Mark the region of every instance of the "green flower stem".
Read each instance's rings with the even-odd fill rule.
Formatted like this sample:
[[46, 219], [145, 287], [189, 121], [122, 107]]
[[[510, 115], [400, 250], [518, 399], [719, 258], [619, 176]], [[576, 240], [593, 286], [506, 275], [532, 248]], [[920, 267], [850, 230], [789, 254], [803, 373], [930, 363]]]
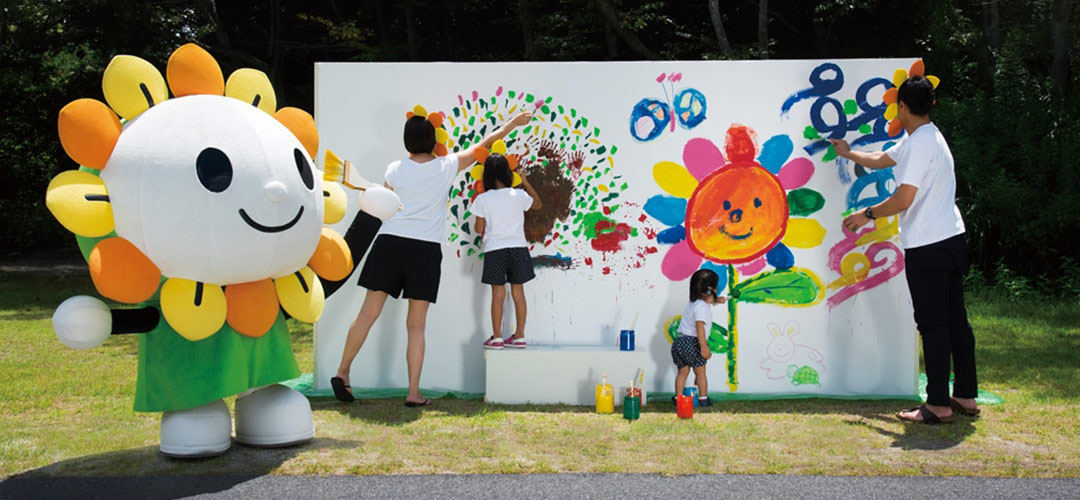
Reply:
[[736, 361], [738, 346], [738, 335], [736, 325], [737, 299], [730, 294], [737, 284], [737, 278], [735, 269], [733, 265], [729, 263], [728, 268], [728, 301], [727, 301], [729, 317], [728, 325], [728, 348], [727, 357], [728, 387], [731, 392], [735, 392], [738, 386], [738, 382]]

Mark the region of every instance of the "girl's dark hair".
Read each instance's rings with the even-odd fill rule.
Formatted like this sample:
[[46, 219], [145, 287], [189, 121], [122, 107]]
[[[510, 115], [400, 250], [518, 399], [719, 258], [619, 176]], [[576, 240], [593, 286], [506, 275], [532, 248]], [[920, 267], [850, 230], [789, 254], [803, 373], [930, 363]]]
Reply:
[[404, 144], [407, 151], [412, 154], [433, 153], [436, 143], [434, 126], [424, 117], [418, 116], [413, 116], [407, 120], [404, 129]]
[[485, 191], [498, 189], [497, 181], [502, 183], [503, 187], [511, 187], [513, 183], [513, 174], [510, 169], [508, 161], [504, 155], [496, 153], [491, 153], [485, 161], [482, 179]]
[[935, 101], [935, 90], [930, 80], [920, 76], [913, 76], [902, 83], [898, 89], [897, 100], [906, 104], [911, 114], [918, 116], [923, 116], [928, 115]]
[[719, 279], [718, 275], [714, 271], [707, 269], [700, 269], [691, 276], [690, 283], [689, 297], [691, 302], [695, 301], [700, 299], [702, 295], [717, 295], [717, 291]]

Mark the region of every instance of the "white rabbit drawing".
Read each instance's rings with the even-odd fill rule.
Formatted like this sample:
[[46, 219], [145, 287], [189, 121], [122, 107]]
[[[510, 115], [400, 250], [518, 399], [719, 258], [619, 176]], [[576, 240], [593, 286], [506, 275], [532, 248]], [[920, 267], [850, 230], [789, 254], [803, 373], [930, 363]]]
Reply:
[[778, 379], [789, 378], [787, 371], [789, 365], [804, 366], [810, 366], [821, 372], [826, 371], [823, 355], [814, 348], [796, 343], [793, 337], [798, 334], [800, 326], [797, 322], [791, 321], [786, 324], [783, 330], [775, 323], [768, 323], [768, 330], [773, 337], [766, 349], [767, 357], [762, 360], [758, 367], [766, 371], [767, 378], [774, 380]]

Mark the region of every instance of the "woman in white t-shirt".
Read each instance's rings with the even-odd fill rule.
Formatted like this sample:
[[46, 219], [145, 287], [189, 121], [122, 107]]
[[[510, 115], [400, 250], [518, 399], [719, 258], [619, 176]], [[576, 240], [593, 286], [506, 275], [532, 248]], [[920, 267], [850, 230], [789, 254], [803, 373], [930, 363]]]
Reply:
[[[524, 232], [524, 211], [541, 208], [542, 203], [525, 175], [521, 175], [523, 191], [512, 187], [513, 175], [506, 156], [492, 152], [484, 162], [483, 179], [484, 192], [477, 196], [470, 210], [476, 215], [475, 230], [483, 237], [484, 265], [481, 283], [492, 285], [491, 315], [493, 335], [482, 343], [484, 347], [490, 349], [500, 349], [504, 347], [525, 348], [524, 330], [527, 308], [523, 285], [535, 277], [533, 266]], [[514, 304], [517, 327], [513, 335], [504, 341], [501, 335], [501, 328], [507, 281], [511, 284], [511, 293]]]
[[335, 395], [340, 401], [351, 402], [353, 398], [349, 378], [351, 365], [389, 296], [396, 298], [402, 295], [409, 301], [406, 323], [408, 338], [406, 358], [408, 367], [409, 388], [405, 403], [408, 407], [425, 406], [431, 403], [419, 392], [419, 381], [424, 357], [426, 317], [429, 306], [436, 301], [441, 274], [442, 246], [445, 240], [446, 211], [450, 188], [457, 173], [474, 163], [476, 150], [489, 147], [515, 128], [530, 121], [533, 114], [524, 112], [517, 115], [482, 141], [463, 151], [442, 157], [433, 155], [436, 146], [435, 131], [439, 116], [411, 116], [404, 126], [404, 143], [410, 157], [392, 163], [386, 168], [385, 186], [395, 191], [402, 203], [402, 209], [383, 224], [361, 271], [358, 284], [368, 290], [360, 310], [350, 327], [337, 373], [331, 380]]
[[[869, 168], [885, 168], [895, 165], [894, 173], [898, 187], [888, 199], [844, 219], [843, 226], [852, 233], [876, 218], [899, 215], [900, 239], [905, 251], [905, 272], [911, 295], [915, 319], [922, 341], [927, 378], [927, 404], [898, 413], [901, 420], [933, 424], [953, 422], [958, 414], [976, 417], [980, 412], [975, 400], [978, 393], [975, 357], [975, 338], [967, 317], [964, 301], [963, 280], [968, 268], [965, 226], [955, 200], [956, 183], [953, 158], [944, 137], [928, 116], [935, 101], [935, 91], [931, 81], [920, 76], [913, 76], [898, 86], [898, 117], [909, 137], [887, 151], [872, 153], [854, 151], [842, 140], [831, 140], [838, 154]], [[951, 398], [949, 394], [950, 370], [956, 375]]]

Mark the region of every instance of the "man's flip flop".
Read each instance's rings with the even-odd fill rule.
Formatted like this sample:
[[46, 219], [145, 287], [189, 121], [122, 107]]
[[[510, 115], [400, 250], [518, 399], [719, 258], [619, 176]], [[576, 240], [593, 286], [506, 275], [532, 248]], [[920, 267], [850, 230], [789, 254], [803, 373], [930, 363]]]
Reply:
[[934, 413], [924, 404], [918, 407], [907, 410], [904, 410], [908, 412], [917, 410], [922, 420], [916, 420], [902, 416], [902, 413], [898, 413], [897, 416], [900, 420], [908, 422], [922, 423], [932, 425], [947, 423], [951, 423], [955, 421], [955, 415], [946, 417], [939, 417]]
[[331, 384], [335, 397], [340, 401], [348, 403], [354, 401], [355, 399], [351, 392], [347, 389], [351, 389], [351, 386], [345, 384], [343, 379], [335, 376], [336, 377], [331, 378]]
[[428, 406], [432, 404], [432, 403], [429, 399], [425, 398], [423, 402], [417, 402], [405, 401], [405, 406], [410, 408]]
[[965, 407], [954, 399], [950, 399], [950, 404], [954, 412], [967, 416], [973, 416], [971, 417], [979, 416], [981, 412], [981, 409], [970, 409]]

